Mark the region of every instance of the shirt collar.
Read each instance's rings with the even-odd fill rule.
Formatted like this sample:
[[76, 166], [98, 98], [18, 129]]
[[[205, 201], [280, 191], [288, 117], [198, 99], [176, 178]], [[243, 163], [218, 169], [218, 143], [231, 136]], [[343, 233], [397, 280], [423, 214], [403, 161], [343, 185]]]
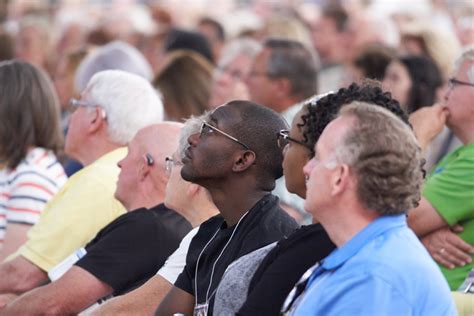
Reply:
[[361, 250], [368, 242], [377, 236], [393, 228], [398, 227], [406, 226], [406, 217], [405, 213], [400, 215], [384, 216], [379, 217], [368, 225], [345, 244], [331, 253], [322, 263], [322, 270], [334, 270], [342, 265]]

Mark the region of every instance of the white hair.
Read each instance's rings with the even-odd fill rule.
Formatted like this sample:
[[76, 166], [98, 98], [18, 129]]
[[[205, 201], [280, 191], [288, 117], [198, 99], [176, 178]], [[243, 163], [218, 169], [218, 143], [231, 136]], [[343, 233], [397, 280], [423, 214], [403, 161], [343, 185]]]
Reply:
[[184, 157], [184, 153], [187, 147], [189, 146], [188, 141], [189, 136], [199, 132], [202, 124], [202, 120], [209, 114], [207, 112], [200, 116], [192, 116], [186, 120], [181, 130], [179, 138], [179, 142], [177, 152], [178, 156], [182, 159]]
[[94, 103], [103, 108], [106, 113], [108, 125], [108, 134], [112, 141], [125, 145], [134, 137], [137, 131], [149, 125], [158, 123], [163, 120], [163, 105], [161, 100], [155, 90], [148, 81], [137, 75], [118, 70], [106, 70], [98, 73], [93, 76], [89, 82], [84, 92], [87, 96], [89, 101]]
[[79, 91], [83, 91], [93, 75], [101, 71], [108, 70], [121, 70], [138, 75], [150, 81], [154, 75], [151, 67], [143, 55], [134, 47], [124, 42], [118, 41], [114, 41], [95, 50], [84, 59], [80, 64], [77, 70], [75, 78], [75, 88]]
[[259, 53], [262, 48], [261, 44], [255, 40], [251, 38], [240, 38], [233, 40], [224, 46], [222, 53], [222, 56], [218, 62], [220, 67], [225, 67], [240, 55], [245, 55], [252, 59]]
[[474, 84], [474, 44], [473, 44], [466, 46], [463, 50], [460, 57], [456, 60], [455, 65], [455, 70], [459, 72], [460, 68], [464, 62], [472, 62], [472, 64], [467, 70], [467, 75], [468, 79], [471, 84]]

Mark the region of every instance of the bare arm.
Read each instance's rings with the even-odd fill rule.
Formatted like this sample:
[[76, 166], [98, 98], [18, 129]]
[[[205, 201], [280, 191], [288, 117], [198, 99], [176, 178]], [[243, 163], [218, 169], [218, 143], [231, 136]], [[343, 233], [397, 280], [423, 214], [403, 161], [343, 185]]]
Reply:
[[165, 296], [174, 285], [170, 283], [160, 275], [156, 275], [153, 277], [140, 287], [122, 296], [116, 297], [108, 301], [99, 307], [92, 315], [98, 316], [99, 315], [128, 315], [132, 314], [139, 315], [152, 315]]
[[26, 224], [9, 223], [6, 228], [3, 247], [0, 253], [0, 262], [3, 262], [8, 256], [17, 251], [20, 246], [24, 244], [27, 240], [27, 233], [31, 226]]
[[408, 225], [415, 233], [420, 238], [434, 231], [443, 227], [447, 227], [448, 224], [428, 201], [423, 197], [422, 197], [418, 206], [414, 209], [408, 210]]
[[16, 293], [20, 294], [30, 290], [40, 285], [47, 280], [47, 273], [23, 257], [20, 256], [10, 261], [0, 264], [0, 293]]
[[93, 304], [99, 299], [113, 292], [113, 288], [101, 281], [87, 271], [74, 265], [66, 274], [55, 282], [49, 284], [35, 289], [21, 296], [8, 305], [2, 310], [0, 310], [0, 314], [11, 315], [46, 314], [76, 314]]
[[187, 316], [188, 315], [193, 315], [194, 303], [194, 296], [179, 288], [174, 285], [161, 303], [155, 313], [156, 316], [169, 316], [175, 313], [182, 313]]

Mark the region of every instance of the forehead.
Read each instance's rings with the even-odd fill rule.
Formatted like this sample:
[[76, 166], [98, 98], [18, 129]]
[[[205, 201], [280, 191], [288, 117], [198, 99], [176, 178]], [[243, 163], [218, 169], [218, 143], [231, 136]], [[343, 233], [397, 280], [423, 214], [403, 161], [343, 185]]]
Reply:
[[315, 147], [316, 152], [321, 153], [331, 151], [336, 147], [340, 145], [345, 136], [349, 131], [351, 127], [355, 124], [355, 117], [343, 116], [335, 119], [329, 123], [323, 131]]
[[224, 104], [211, 113], [210, 113], [208, 117], [208, 121], [212, 123], [216, 126], [231, 126], [241, 121], [241, 119], [237, 109], [233, 105]]

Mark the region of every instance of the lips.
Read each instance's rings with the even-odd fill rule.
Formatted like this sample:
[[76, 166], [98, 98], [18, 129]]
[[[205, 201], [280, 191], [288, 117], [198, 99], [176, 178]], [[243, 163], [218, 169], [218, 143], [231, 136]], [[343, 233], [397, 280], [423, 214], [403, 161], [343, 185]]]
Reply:
[[190, 147], [187, 147], [184, 153], [184, 156], [182, 160], [183, 164], [184, 164], [192, 159], [192, 156]]

